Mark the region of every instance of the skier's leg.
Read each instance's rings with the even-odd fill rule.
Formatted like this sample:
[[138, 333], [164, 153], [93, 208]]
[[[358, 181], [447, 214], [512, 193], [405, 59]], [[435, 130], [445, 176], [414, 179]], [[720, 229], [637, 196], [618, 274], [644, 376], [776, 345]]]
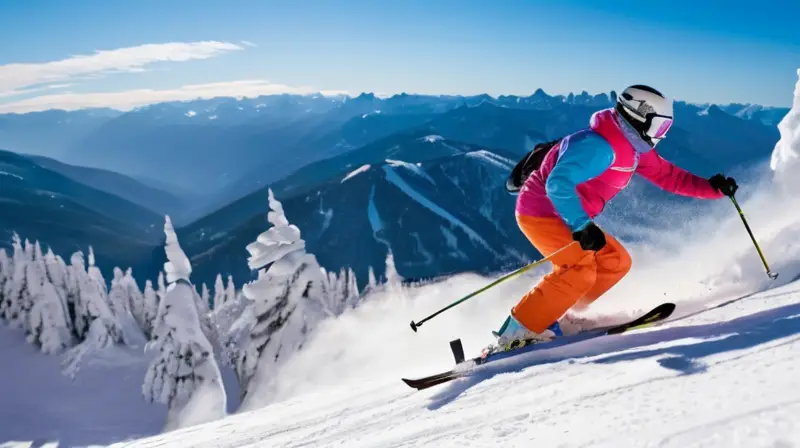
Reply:
[[[512, 308], [511, 316], [531, 332], [541, 333], [555, 322], [582, 297], [590, 291], [595, 282], [597, 269], [594, 252], [584, 250], [576, 244], [557, 254], [552, 259], [553, 271], [546, 276]], [[521, 229], [529, 240], [544, 256], [548, 256], [573, 242], [572, 233], [560, 218], [541, 218], [518, 215], [517, 220]]]
[[632, 263], [630, 255], [620, 242], [606, 232], [606, 246], [596, 253], [597, 273], [595, 282], [591, 289], [577, 302], [576, 307], [578, 309], [587, 307], [598, 298], [604, 294], [621, 280], [630, 270]]

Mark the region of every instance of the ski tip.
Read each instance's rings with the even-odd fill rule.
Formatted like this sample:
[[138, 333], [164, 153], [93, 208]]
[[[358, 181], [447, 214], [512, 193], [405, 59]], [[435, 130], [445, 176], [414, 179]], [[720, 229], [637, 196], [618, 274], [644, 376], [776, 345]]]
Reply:
[[419, 390], [420, 390], [419, 382], [418, 380], [414, 380], [403, 378], [401, 378], [404, 383], [408, 386], [414, 389]]

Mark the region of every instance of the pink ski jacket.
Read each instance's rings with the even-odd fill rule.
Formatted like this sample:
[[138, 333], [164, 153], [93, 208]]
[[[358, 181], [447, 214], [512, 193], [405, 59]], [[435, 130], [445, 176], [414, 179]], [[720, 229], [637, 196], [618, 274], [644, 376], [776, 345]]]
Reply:
[[580, 230], [601, 213], [607, 202], [626, 188], [635, 172], [664, 190], [680, 195], [705, 199], [717, 199], [723, 197], [722, 193], [711, 186], [708, 180], [688, 172], [663, 159], [652, 147], [641, 139], [632, 127], [611, 108], [596, 112], [590, 119], [590, 128], [579, 131], [563, 138], [544, 158], [539, 169], [530, 175], [520, 190], [516, 205], [516, 213], [536, 217], [561, 217], [573, 232]]

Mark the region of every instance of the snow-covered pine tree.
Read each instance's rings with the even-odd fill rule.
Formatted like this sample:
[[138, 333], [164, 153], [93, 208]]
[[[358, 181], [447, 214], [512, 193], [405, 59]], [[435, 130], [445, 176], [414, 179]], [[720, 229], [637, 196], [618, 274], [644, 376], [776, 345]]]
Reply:
[[164, 273], [163, 271], [160, 271], [157, 281], [157, 291], [156, 289], [157, 297], [159, 302], [163, 299], [166, 294], [166, 285]]
[[180, 247], [170, 220], [167, 215], [164, 229], [166, 236], [165, 250], [168, 260], [165, 264], [169, 286], [159, 306], [151, 340], [147, 345], [147, 350], [157, 354], [148, 368], [142, 389], [146, 401], [166, 404], [169, 410], [165, 430], [170, 431], [179, 428], [199, 424], [220, 418], [225, 415], [226, 398], [219, 367], [214, 355], [213, 347], [202, 330], [195, 299], [196, 291], [189, 281], [191, 266], [187, 257]]
[[338, 275], [334, 272], [327, 272], [327, 284], [325, 290], [325, 307], [332, 315], [338, 315], [349, 309], [355, 308], [358, 304], [360, 299], [355, 275], [352, 269], [346, 269], [342, 268]]
[[87, 273], [90, 280], [97, 292], [103, 299], [108, 302], [108, 290], [106, 281], [101, 271], [95, 264], [95, 258], [93, 249], [90, 245], [88, 258], [89, 264]]
[[[318, 321], [326, 316], [322, 305], [326, 279], [314, 256], [305, 252], [305, 244], [297, 227], [289, 223], [284, 214], [282, 206], [270, 190], [268, 220], [273, 226], [246, 247], [249, 253], [248, 264], [251, 269], [258, 271], [258, 279], [243, 286], [245, 297], [253, 301], [250, 311], [244, 314], [242, 318], [248, 318], [249, 335], [237, 357], [236, 368], [243, 397], [242, 409], [258, 405], [259, 396], [258, 387], [266, 384], [275, 367], [301, 348], [308, 334]], [[260, 379], [253, 381], [257, 375]]]
[[203, 298], [202, 294], [195, 290], [194, 296], [198, 310], [198, 312], [201, 316], [207, 314], [209, 310], [207, 303], [208, 302], [203, 302]]
[[18, 234], [14, 233], [12, 238], [13, 256], [11, 261], [10, 274], [6, 283], [3, 296], [3, 300], [0, 304], [0, 317], [3, 317], [12, 327], [21, 328], [24, 324], [24, 315], [22, 312], [22, 303], [27, 300], [28, 295], [26, 273], [26, 268], [30, 261]]
[[216, 309], [222, 305], [225, 301], [224, 296], [226, 292], [221, 274], [218, 274], [215, 281], [213, 302], [212, 309]]
[[27, 334], [31, 329], [29, 319], [33, 305], [34, 298], [41, 292], [39, 286], [42, 285], [46, 276], [46, 270], [43, 255], [38, 241], [31, 243], [26, 239], [24, 244], [27, 262], [24, 269], [25, 283], [27, 286], [27, 293], [19, 296], [19, 302], [20, 306], [19, 317], [21, 323]]
[[146, 282], [143, 297], [143, 310], [142, 319], [143, 330], [148, 340], [151, 339], [153, 326], [158, 312], [159, 302], [160, 302], [157, 293], [153, 287], [152, 281], [148, 279]]
[[54, 253], [51, 248], [49, 248], [44, 255], [44, 262], [47, 279], [56, 289], [59, 293], [66, 297], [67, 281], [67, 270], [63, 259]]
[[36, 269], [32, 269], [28, 285], [32, 300], [32, 306], [27, 317], [27, 340], [39, 348], [44, 354], [58, 354], [75, 343], [68, 325], [68, 316], [64, 302], [49, 279]]
[[214, 324], [211, 319], [207, 302], [204, 302], [201, 294], [197, 292], [196, 288], [193, 288], [193, 296], [197, 310], [201, 325], [201, 328], [205, 335], [213, 344], [218, 341], [218, 335]]
[[118, 267], [114, 267], [112, 272], [113, 276], [108, 294], [108, 298], [111, 309], [118, 316], [125, 314], [129, 307], [129, 300], [126, 293], [126, 290], [122, 282], [124, 277], [123, 271]]
[[70, 259], [70, 264], [67, 269], [68, 275], [68, 294], [74, 302], [73, 309], [73, 331], [76, 337], [80, 340], [84, 339], [91, 323], [95, 316], [90, 313], [88, 304], [89, 298], [94, 295], [88, 290], [89, 281], [88, 276], [84, 262], [83, 255], [81, 251], [74, 252]]
[[74, 298], [70, 293], [69, 282], [70, 282], [68, 269], [62, 257], [55, 254], [50, 247], [44, 256], [47, 279], [54, 287], [65, 311], [69, 331], [74, 335], [73, 323], [74, 321]]
[[210, 315], [215, 328], [215, 332], [217, 336], [217, 340], [221, 349], [220, 358], [227, 365], [235, 369], [236, 363], [236, 358], [239, 348], [243, 346], [242, 341], [247, 340], [251, 323], [255, 321], [255, 317], [252, 313], [252, 309], [249, 305], [253, 302], [246, 298], [243, 293], [239, 292], [235, 297], [214, 309]]
[[357, 279], [355, 273], [352, 269], [347, 269], [347, 290], [346, 299], [345, 303], [347, 308], [355, 308], [359, 305], [361, 300], [361, 296], [358, 289]]
[[394, 260], [393, 254], [390, 250], [387, 254], [386, 261], [385, 275], [386, 279], [386, 286], [390, 288], [402, 288], [403, 277], [398, 273]]
[[108, 296], [110, 307], [117, 321], [120, 325], [123, 331], [123, 343], [130, 346], [138, 346], [146, 343], [146, 339], [142, 330], [131, 313], [130, 306], [129, 288], [126, 284], [124, 272], [116, 266], [113, 270], [113, 276]]
[[137, 282], [132, 272], [132, 268], [128, 268], [126, 271], [121, 283], [125, 291], [125, 294], [128, 299], [128, 306], [132, 315], [142, 332], [145, 333], [146, 322], [145, 319], [145, 302], [143, 294], [139, 289]]
[[224, 297], [224, 303], [234, 299], [236, 296], [236, 289], [234, 281], [232, 275], [229, 275], [227, 281]]
[[204, 305], [206, 312], [210, 311], [212, 309], [213, 305], [210, 301], [210, 292], [207, 286], [204, 281], [201, 286], [201, 299], [204, 304]]
[[75, 296], [75, 315], [74, 330], [82, 342], [67, 352], [62, 363], [63, 372], [74, 379], [84, 357], [95, 350], [99, 350], [112, 345], [123, 342], [123, 329], [112, 311], [105, 293], [105, 285], [98, 285], [97, 281], [91, 278], [85, 267], [83, 254], [80, 250], [72, 254], [69, 269], [71, 281], [70, 286]]
[[359, 301], [364, 297], [368, 296], [375, 292], [379, 289], [379, 285], [373, 266], [368, 266], [368, 275], [367, 284], [360, 293]]
[[8, 281], [12, 271], [12, 266], [11, 261], [6, 253], [5, 249], [0, 248], [0, 318], [3, 318], [3, 312], [2, 312], [5, 294], [5, 286]]

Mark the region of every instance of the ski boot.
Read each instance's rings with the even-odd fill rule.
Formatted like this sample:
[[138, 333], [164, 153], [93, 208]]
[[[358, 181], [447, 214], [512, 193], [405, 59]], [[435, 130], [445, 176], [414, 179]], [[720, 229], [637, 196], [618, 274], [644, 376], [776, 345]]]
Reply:
[[541, 333], [536, 333], [529, 330], [517, 321], [513, 316], [509, 315], [499, 330], [491, 332], [497, 339], [497, 344], [491, 346], [484, 350], [484, 355], [523, 347], [530, 344], [534, 343], [550, 341], [557, 337], [564, 336], [558, 321], [556, 321]]

